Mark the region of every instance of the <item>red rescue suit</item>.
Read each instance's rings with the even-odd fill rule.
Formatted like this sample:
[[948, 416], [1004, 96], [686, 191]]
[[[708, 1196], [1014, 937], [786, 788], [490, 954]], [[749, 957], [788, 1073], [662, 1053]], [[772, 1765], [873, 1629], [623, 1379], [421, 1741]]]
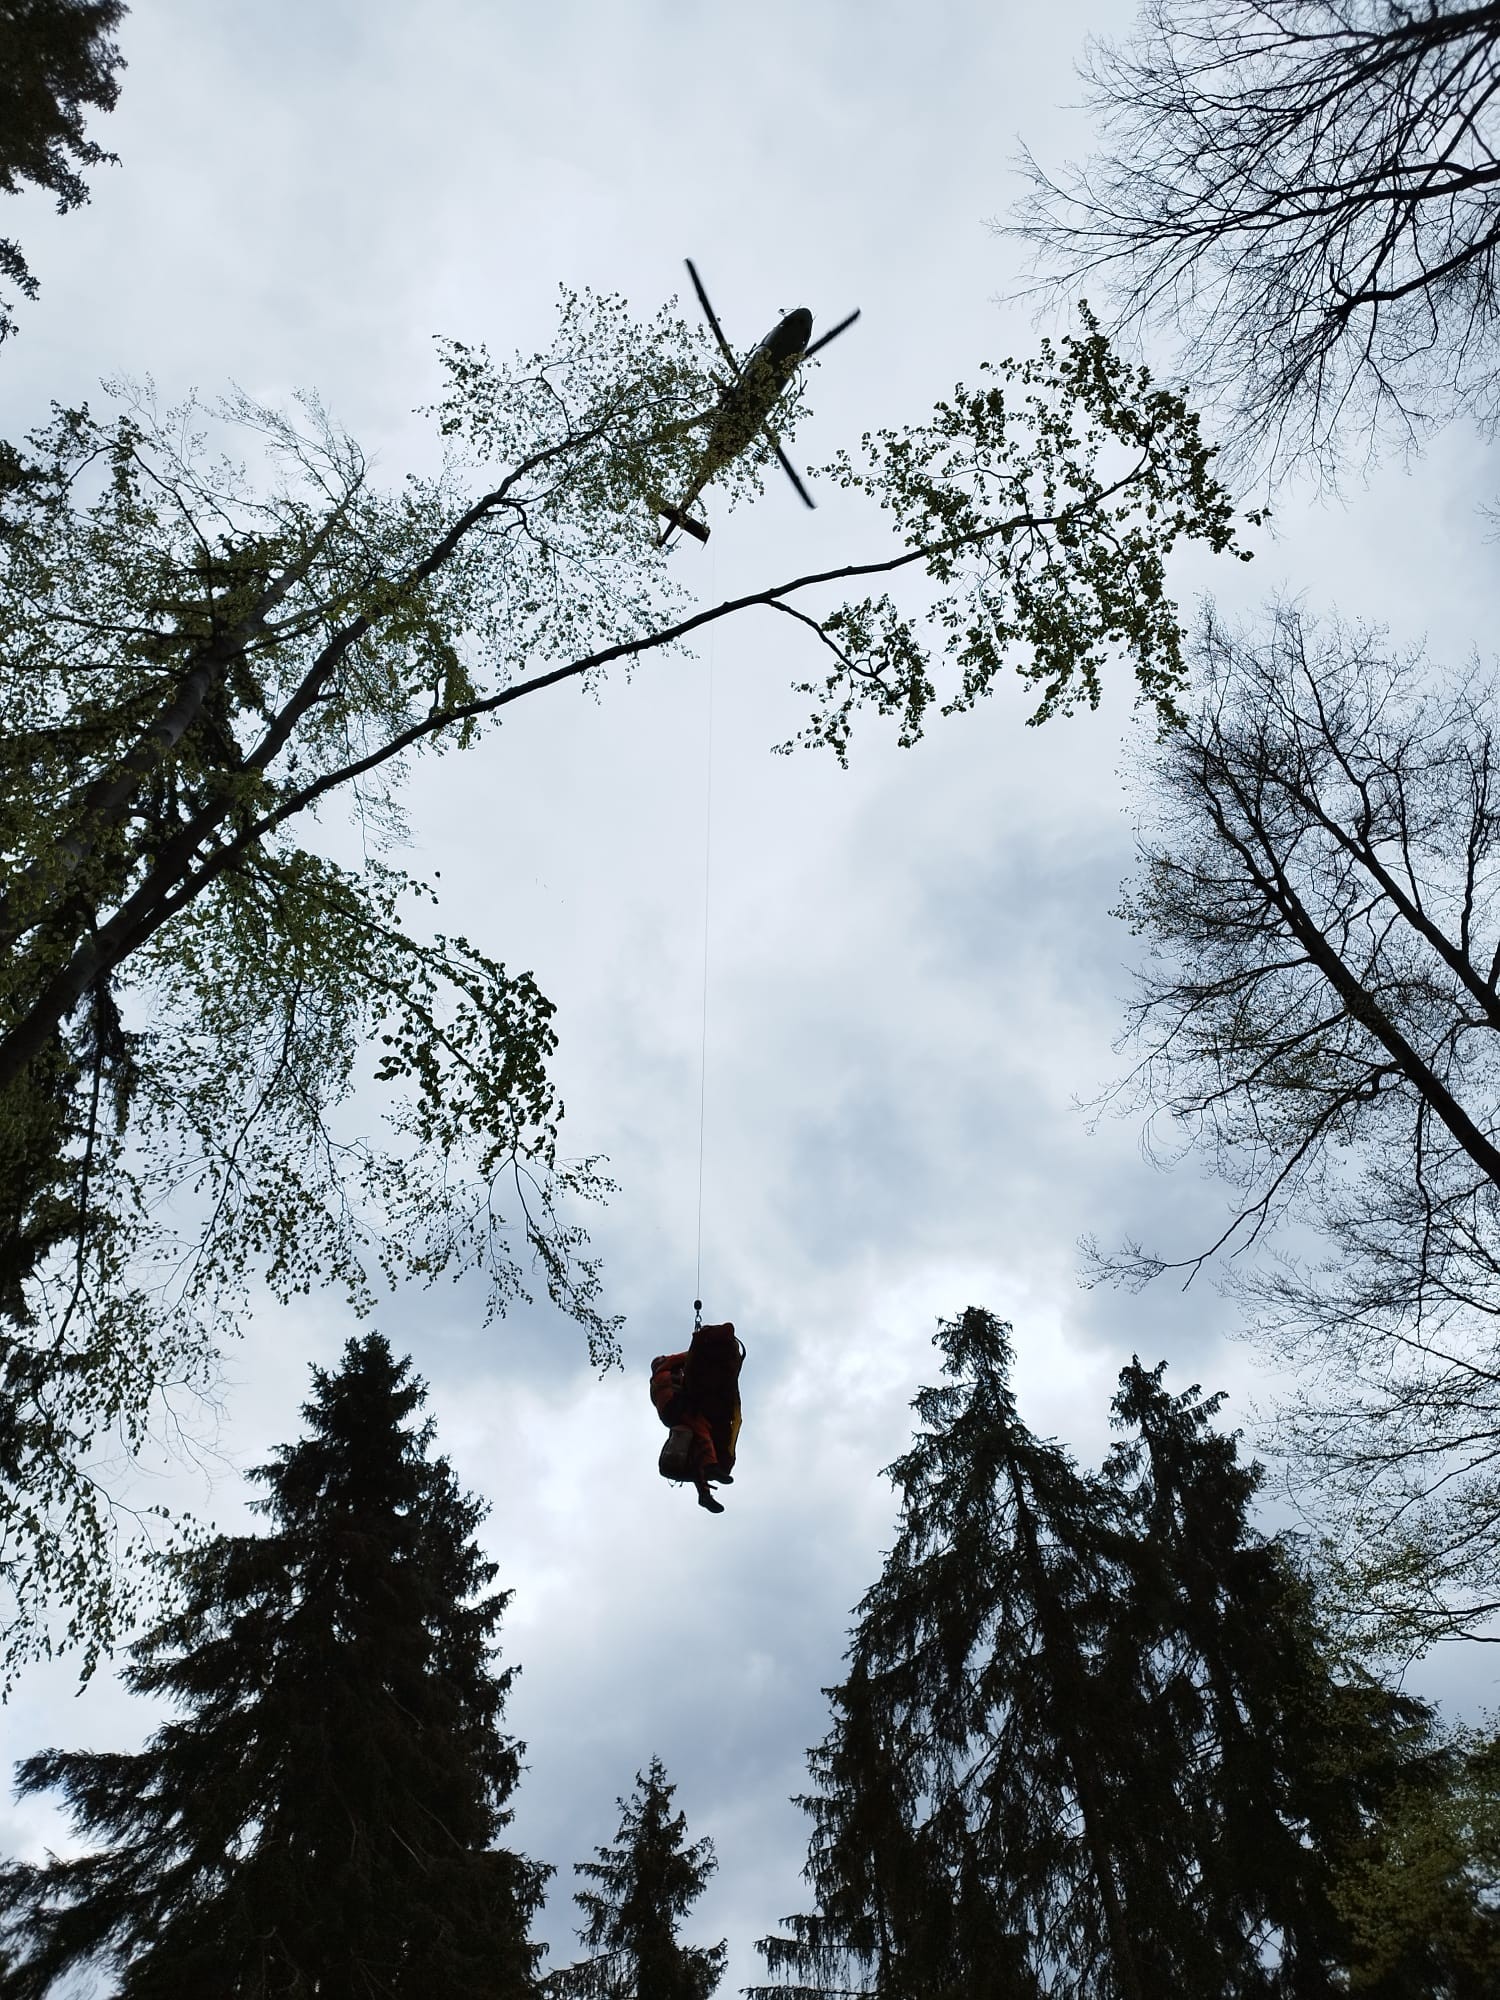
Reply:
[[673, 1428], [685, 1425], [693, 1434], [690, 1476], [695, 1484], [705, 1480], [728, 1482], [732, 1477], [741, 1418], [738, 1380], [745, 1349], [736, 1337], [732, 1322], [697, 1328], [688, 1351], [656, 1357], [651, 1363], [651, 1399], [664, 1425]]

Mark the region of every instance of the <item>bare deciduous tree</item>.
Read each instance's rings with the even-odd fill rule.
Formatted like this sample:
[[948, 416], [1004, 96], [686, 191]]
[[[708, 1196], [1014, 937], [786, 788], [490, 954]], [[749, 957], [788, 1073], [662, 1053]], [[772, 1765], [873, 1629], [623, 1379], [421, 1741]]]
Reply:
[[1173, 1267], [1191, 1276], [1218, 1252], [1235, 1259], [1294, 1223], [1315, 1224], [1330, 1245], [1327, 1256], [1280, 1255], [1231, 1279], [1252, 1298], [1257, 1336], [1304, 1374], [1299, 1392], [1279, 1413], [1276, 1435], [1294, 1472], [1332, 1508], [1326, 1579], [1365, 1638], [1418, 1648], [1441, 1636], [1474, 1635], [1500, 1607], [1495, 1578], [1500, 1539], [1500, 723], [1493, 685], [1476, 670], [1437, 677], [1420, 657], [1392, 658], [1377, 634], [1327, 626], [1282, 608], [1260, 634], [1236, 634], [1207, 613], [1194, 646], [1204, 692], [1184, 728], [1166, 733], [1148, 758], [1139, 869], [1120, 913], [1151, 943], [1127, 1037], [1142, 1054], [1116, 1101], [1150, 1107], [1149, 1136], [1171, 1129], [1175, 1151], [1205, 1149], [1242, 1197], [1232, 1223], [1207, 1251], [1172, 1264], [1135, 1246], [1098, 1267], [1140, 1281]]
[[1008, 230], [1033, 244], [1050, 289], [1099, 279], [1112, 293], [1117, 325], [1174, 327], [1183, 374], [1221, 409], [1240, 448], [1280, 466], [1308, 453], [1331, 470], [1346, 426], [1369, 442], [1393, 431], [1407, 443], [1455, 411], [1469, 411], [1491, 430], [1500, 422], [1500, 111], [1500, 5], [1402, 5], [1393, 0], [1150, 0], [1133, 41], [1092, 48], [1083, 71], [1105, 132], [1098, 155], [1054, 181], [1027, 155], [1032, 192]]

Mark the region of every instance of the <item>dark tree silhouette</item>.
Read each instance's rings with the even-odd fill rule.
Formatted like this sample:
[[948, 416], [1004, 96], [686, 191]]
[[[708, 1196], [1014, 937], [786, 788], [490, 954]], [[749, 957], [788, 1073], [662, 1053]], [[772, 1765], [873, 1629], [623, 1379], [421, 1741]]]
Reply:
[[1121, 324], [1175, 327], [1182, 365], [1199, 394], [1217, 400], [1247, 447], [1284, 463], [1306, 452], [1332, 467], [1351, 428], [1412, 437], [1456, 411], [1470, 411], [1490, 430], [1500, 418], [1500, 7], [1435, 0], [1416, 8], [1391, 0], [1150, 0], [1133, 41], [1094, 48], [1084, 70], [1105, 134], [1098, 155], [1055, 182], [1027, 156], [1034, 191], [1012, 226], [1064, 287], [1108, 288]]
[[[781, 1919], [786, 1933], [757, 1941], [776, 1984], [748, 1989], [752, 2000], [841, 2000], [841, 1996], [872, 1994], [883, 2000], [1040, 2000], [1048, 1990], [1030, 1967], [1025, 1938], [1015, 1926], [1010, 1899], [997, 1896], [970, 1831], [965, 1801], [952, 1786], [927, 1809], [923, 1791], [927, 1776], [922, 1714], [893, 1704], [887, 1682], [855, 1640], [848, 1678], [826, 1692], [833, 1712], [833, 1729], [807, 1756], [814, 1789], [795, 1801], [814, 1823], [804, 1876], [815, 1892], [816, 1908]], [[1017, 1846], [1017, 1876], [1025, 1868]]]
[[[1087, 1993], [1107, 1989], [1144, 2000], [1158, 1965], [1135, 1906], [1160, 1858], [1127, 1833], [1144, 1814], [1135, 1765], [1144, 1734], [1135, 1691], [1114, 1688], [1124, 1707], [1107, 1711], [1099, 1660], [1111, 1602], [1123, 1590], [1124, 1517], [1114, 1494], [1080, 1476], [1057, 1446], [1036, 1441], [1020, 1422], [1010, 1384], [1010, 1328], [974, 1309], [939, 1330], [948, 1385], [921, 1391], [914, 1405], [922, 1425], [912, 1449], [889, 1469], [903, 1499], [899, 1533], [881, 1577], [860, 1604], [846, 1683], [834, 1693], [836, 1725], [812, 1763], [826, 1790], [805, 1802], [816, 1823], [808, 1870], [820, 1908], [761, 1945], [771, 1972], [786, 1975], [792, 1991], [870, 1990], [890, 2000], [971, 1992], [1028, 1995], [1045, 1990], [1050, 1967], [1074, 1966]], [[1133, 1856], [1128, 1886], [1118, 1863]]]
[[[939, 1331], [949, 1383], [916, 1398], [923, 1429], [890, 1473], [903, 1495], [899, 1532], [881, 1577], [862, 1601], [830, 1735], [810, 1759], [817, 1790], [802, 1803], [815, 1822], [807, 1872], [818, 1906], [760, 1945], [778, 1984], [754, 1989], [758, 2000], [867, 1992], [887, 1999], [1110, 2000], [1172, 1992], [1258, 1997], [1335, 1994], [1357, 1943], [1336, 1899], [1341, 1869], [1369, 1845], [1397, 1788], [1432, 1789], [1444, 1769], [1431, 1709], [1357, 1671], [1335, 1672], [1310, 1612], [1310, 1591], [1281, 1545], [1258, 1536], [1248, 1518], [1259, 1475], [1210, 1424], [1218, 1399], [1166, 1395], [1160, 1370], [1123, 1370], [1115, 1416], [1134, 1433], [1092, 1477], [1021, 1424], [1010, 1385], [1010, 1329], [974, 1308]], [[1440, 1954], [1432, 1936], [1412, 1943], [1414, 1973]], [[1391, 1989], [1415, 1996], [1446, 1990], [1432, 1982]]]
[[654, 1757], [629, 1800], [618, 1800], [621, 1817], [614, 1845], [596, 1849], [597, 1860], [575, 1864], [575, 1871], [599, 1886], [576, 1892], [575, 1899], [589, 1921], [578, 1937], [590, 1956], [549, 1976], [545, 1989], [549, 2000], [709, 2000], [722, 1978], [727, 1946], [689, 1947], [678, 1942], [679, 1926], [717, 1866], [710, 1839], [685, 1844], [686, 1815], [670, 1811], [674, 1792], [660, 1759]]
[[[1369, 1973], [1371, 1992], [1442, 2000], [1483, 1990], [1470, 1977], [1500, 1951], [1500, 1919], [1486, 1901], [1500, 1878], [1493, 1834], [1497, 1800], [1458, 1835], [1451, 1821], [1485, 1755], [1466, 1759], [1425, 1702], [1393, 1693], [1354, 1661], [1336, 1664], [1315, 1614], [1312, 1589], [1283, 1542], [1261, 1536], [1251, 1518], [1263, 1468], [1240, 1460], [1236, 1438], [1211, 1427], [1224, 1397], [1165, 1391], [1165, 1363], [1147, 1371], [1136, 1357], [1121, 1374], [1112, 1420], [1131, 1434], [1111, 1451], [1103, 1475], [1121, 1494], [1134, 1526], [1133, 1585], [1110, 1640], [1149, 1684], [1151, 1718], [1189, 1778], [1177, 1788], [1186, 1827], [1180, 1894], [1203, 1934], [1205, 1991], [1301, 1995], [1340, 1992], [1343, 1974]], [[1392, 1881], [1413, 1851], [1406, 1824], [1449, 1823], [1448, 1872], [1423, 1900], [1409, 1896], [1407, 1921], [1382, 1938], [1373, 1884]]]
[[1101, 1267], [1133, 1283], [1174, 1267], [1189, 1276], [1214, 1251], [1244, 1249], [1283, 1222], [1315, 1223], [1332, 1254], [1250, 1267], [1238, 1281], [1256, 1311], [1260, 1339], [1306, 1377], [1285, 1411], [1278, 1442], [1341, 1532], [1328, 1580], [1368, 1638], [1417, 1649], [1446, 1633], [1479, 1631], [1500, 1605], [1493, 1583], [1500, 1544], [1500, 1350], [1494, 1337], [1500, 1293], [1500, 745], [1493, 686], [1477, 672], [1434, 676], [1419, 657], [1392, 658], [1380, 637], [1279, 610], [1264, 629], [1237, 632], [1208, 615], [1193, 646], [1203, 694], [1183, 728], [1160, 741], [1140, 770], [1140, 863], [1120, 912], [1151, 947], [1128, 1029], [1140, 1059], [1118, 1095], [1124, 1109], [1146, 1107], [1182, 1147], [1205, 1150], [1243, 1198], [1219, 1243], [1176, 1263], [1133, 1245]]
[[[125, 66], [112, 35], [127, 11], [124, 0], [0, 0], [0, 192], [15, 193], [28, 183], [56, 195], [59, 214], [83, 205], [90, 198], [80, 168], [113, 161], [117, 158], [84, 135], [83, 108], [113, 109], [119, 93], [117, 71]], [[16, 241], [0, 237], [0, 272], [27, 297], [35, 297], [39, 287]], [[0, 342], [16, 328], [7, 303], [0, 298]]]
[[7, 2000], [38, 2000], [76, 1967], [106, 1969], [118, 2000], [197, 1994], [288, 2000], [333, 1993], [351, 2000], [508, 2000], [532, 1992], [537, 1954], [527, 1935], [547, 1871], [494, 1845], [506, 1823], [521, 1747], [499, 1729], [512, 1671], [495, 1672], [491, 1650], [506, 1600], [472, 1536], [485, 1508], [458, 1488], [446, 1460], [431, 1458], [433, 1423], [411, 1424], [426, 1392], [378, 1334], [349, 1343], [337, 1374], [315, 1369], [306, 1436], [252, 1475], [267, 1488], [268, 1535], [217, 1537], [192, 1559], [184, 1608], [137, 1643], [125, 1678], [136, 1692], [170, 1697], [180, 1711], [139, 1754], [45, 1751], [20, 1766], [22, 1792], [62, 1791], [79, 1832], [102, 1842], [78, 1858], [7, 1870], [3, 1898], [21, 1957], [2, 1987]]

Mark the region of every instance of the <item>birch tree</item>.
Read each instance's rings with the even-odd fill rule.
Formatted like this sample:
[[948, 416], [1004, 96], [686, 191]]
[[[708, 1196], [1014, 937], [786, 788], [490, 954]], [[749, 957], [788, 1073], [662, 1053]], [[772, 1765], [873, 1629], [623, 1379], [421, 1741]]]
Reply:
[[[443, 470], [384, 490], [354, 443], [311, 398], [288, 415], [236, 397], [162, 408], [149, 388], [119, 389], [108, 414], [59, 409], [25, 449], [0, 503], [0, 1362], [0, 1538], [20, 1645], [105, 1642], [121, 1612], [110, 1557], [117, 1520], [90, 1469], [108, 1441], [136, 1450], [165, 1394], [204, 1386], [254, 1284], [283, 1299], [332, 1284], [365, 1310], [381, 1284], [479, 1267], [498, 1312], [538, 1278], [607, 1365], [617, 1344], [576, 1208], [607, 1189], [598, 1160], [560, 1151], [550, 1004], [534, 976], [432, 917], [432, 890], [400, 868], [402, 777], [420, 759], [471, 753], [522, 703], [649, 665], [720, 621], [770, 615], [789, 649], [802, 648], [806, 722], [786, 739], [845, 756], [861, 716], [882, 719], [913, 744], [936, 715], [964, 712], [1012, 668], [1037, 689], [1036, 721], [1098, 700], [1109, 663], [1122, 660], [1146, 703], [1173, 713], [1183, 684], [1182, 634], [1164, 566], [1180, 539], [1234, 549], [1233, 515], [1190, 410], [1116, 357], [1092, 325], [1028, 362], [998, 364], [919, 424], [876, 432], [829, 471], [869, 508], [870, 558], [699, 606], [658, 544], [647, 494], [684, 485], [715, 397], [706, 342], [668, 311], [640, 325], [619, 300], [565, 296], [552, 346], [507, 365], [457, 341], [441, 343]], [[368, 863], [341, 867], [312, 829], [330, 811], [357, 822]], [[384, 1091], [390, 1129], [372, 1138], [343, 1114], [360, 1083]], [[724, 476], [731, 506], [759, 485], [753, 453]], [[37, 1621], [49, 1602], [71, 1608], [49, 1638]]]

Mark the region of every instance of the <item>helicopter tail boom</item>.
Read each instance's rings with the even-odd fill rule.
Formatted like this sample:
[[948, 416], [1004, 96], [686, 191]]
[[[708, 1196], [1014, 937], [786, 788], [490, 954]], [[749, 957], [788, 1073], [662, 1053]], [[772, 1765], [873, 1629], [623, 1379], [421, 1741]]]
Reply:
[[652, 494], [650, 498], [653, 510], [667, 521], [667, 526], [659, 537], [658, 546], [663, 545], [674, 530], [681, 530], [703, 543], [707, 542], [710, 532], [708, 526], [691, 515], [684, 506], [680, 508], [672, 506], [659, 494]]

